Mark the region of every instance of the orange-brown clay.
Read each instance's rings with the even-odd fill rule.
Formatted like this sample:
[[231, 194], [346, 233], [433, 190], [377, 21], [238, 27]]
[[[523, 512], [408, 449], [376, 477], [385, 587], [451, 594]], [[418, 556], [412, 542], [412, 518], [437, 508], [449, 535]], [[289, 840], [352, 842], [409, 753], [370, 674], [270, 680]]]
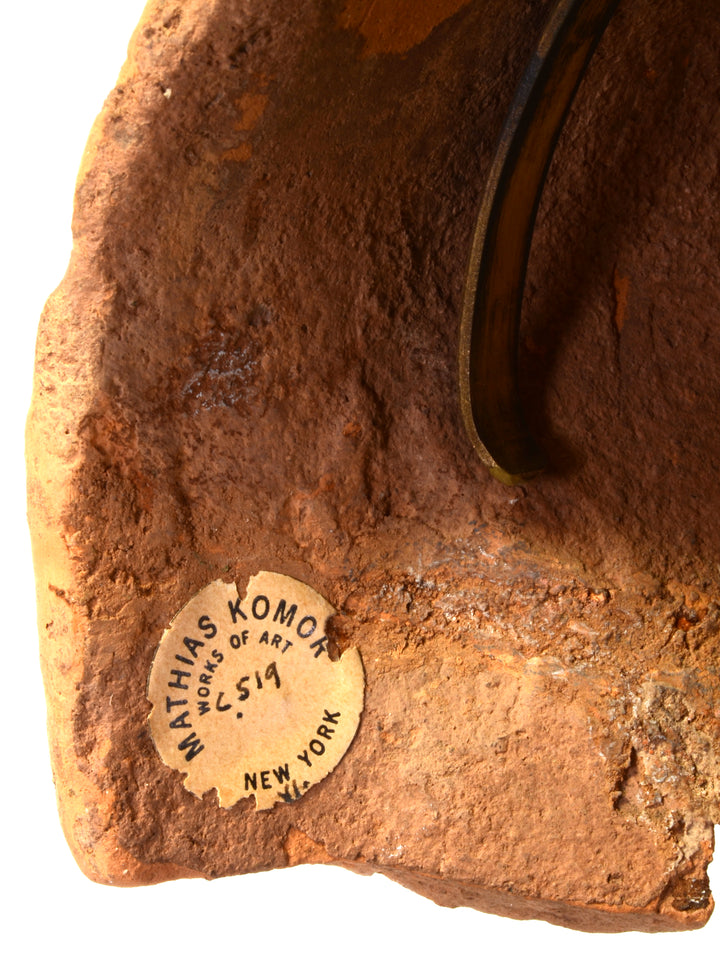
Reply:
[[[673, 930], [703, 925], [712, 909], [706, 873], [720, 811], [720, 455], [716, 418], [720, 388], [719, 271], [720, 29], [711, 5], [698, 0], [621, 4], [590, 67], [562, 135], [541, 204], [529, 269], [520, 365], [528, 417], [551, 460], [551, 471], [524, 488], [505, 488], [488, 476], [463, 436], [456, 385], [457, 334], [468, 249], [495, 140], [550, 3], [519, 0], [405, 4], [281, 0], [154, 2], [135, 33], [126, 67], [91, 135], [77, 186], [73, 261], [40, 322], [34, 400], [28, 423], [28, 476], [50, 738], [62, 825], [80, 866], [99, 882], [135, 884], [180, 876], [216, 877], [318, 860], [385, 874], [438, 901], [594, 930]], [[155, 649], [174, 616], [201, 588], [218, 579], [244, 586], [260, 570], [280, 571], [310, 585], [339, 611], [329, 625], [333, 649], [359, 648], [366, 674], [365, 706], [358, 733], [337, 769], [300, 799], [260, 813], [247, 798], [224, 810], [212, 791], [197, 799], [156, 753], [148, 728], [147, 680]]]

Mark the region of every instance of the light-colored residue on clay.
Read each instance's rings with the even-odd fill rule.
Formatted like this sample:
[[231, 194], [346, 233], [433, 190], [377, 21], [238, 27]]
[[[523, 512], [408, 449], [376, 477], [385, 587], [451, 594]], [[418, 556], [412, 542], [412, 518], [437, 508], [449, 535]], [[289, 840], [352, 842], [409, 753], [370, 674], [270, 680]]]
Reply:
[[268, 95], [263, 93], [258, 93], [246, 92], [234, 101], [241, 113], [241, 117], [235, 125], [236, 130], [241, 131], [251, 131], [256, 125], [264, 113], [268, 100]]
[[[261, 119], [268, 103], [268, 97], [267, 93], [251, 92], [246, 92], [233, 102], [240, 113], [240, 117], [234, 124], [235, 131], [241, 132], [243, 136], [253, 131]], [[221, 157], [223, 161], [248, 162], [253, 154], [252, 145], [249, 140], [241, 140], [239, 144], [224, 151]]]

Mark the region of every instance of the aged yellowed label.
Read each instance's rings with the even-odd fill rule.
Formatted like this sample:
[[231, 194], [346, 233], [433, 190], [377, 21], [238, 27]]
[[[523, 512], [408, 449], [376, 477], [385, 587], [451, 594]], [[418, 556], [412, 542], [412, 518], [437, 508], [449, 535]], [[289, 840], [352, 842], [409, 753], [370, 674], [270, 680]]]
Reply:
[[257, 809], [271, 809], [277, 802], [293, 802], [333, 770], [345, 754], [357, 730], [364, 702], [364, 674], [358, 649], [347, 649], [336, 662], [330, 659], [324, 625], [335, 610], [309, 586], [281, 574], [261, 572], [251, 579], [242, 601], [234, 584], [217, 581], [203, 589], [181, 610], [162, 637], [152, 665], [147, 694], [153, 707], [148, 720], [153, 740], [164, 763], [186, 774], [185, 787], [198, 796], [216, 787], [221, 805], [227, 808], [242, 798], [254, 795]]

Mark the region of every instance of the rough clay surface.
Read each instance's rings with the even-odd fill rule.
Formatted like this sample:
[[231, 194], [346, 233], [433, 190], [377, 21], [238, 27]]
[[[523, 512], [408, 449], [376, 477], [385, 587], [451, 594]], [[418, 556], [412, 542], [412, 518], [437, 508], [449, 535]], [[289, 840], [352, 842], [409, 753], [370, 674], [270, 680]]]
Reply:
[[[466, 258], [494, 140], [550, 4], [544, 0], [390, 3], [365, 0], [152, 0], [132, 41], [129, 60], [92, 133], [78, 182], [72, 262], [39, 327], [35, 394], [28, 427], [29, 492], [52, 751], [63, 827], [82, 869], [103, 883], [136, 884], [183, 876], [215, 877], [312, 861], [382, 872], [437, 901], [597, 930], [690, 928], [705, 922], [712, 908], [706, 873], [720, 811], [720, 452], [716, 428], [720, 384], [719, 271], [720, 27], [715, 6], [703, 0], [622, 3], [592, 63], [561, 139], [542, 201], [528, 278], [522, 368], [530, 418], [552, 461], [552, 471], [525, 488], [506, 489], [486, 475], [463, 436], [456, 389], [457, 334]], [[312, 586], [339, 610], [331, 628], [336, 647], [359, 646], [367, 676], [366, 706], [357, 737], [335, 772], [298, 802], [256, 814], [251, 799], [221, 810], [213, 792], [197, 800], [159, 759], [148, 736], [146, 682], [154, 650], [174, 614], [202, 587], [219, 578], [245, 583], [259, 569], [285, 572]]]

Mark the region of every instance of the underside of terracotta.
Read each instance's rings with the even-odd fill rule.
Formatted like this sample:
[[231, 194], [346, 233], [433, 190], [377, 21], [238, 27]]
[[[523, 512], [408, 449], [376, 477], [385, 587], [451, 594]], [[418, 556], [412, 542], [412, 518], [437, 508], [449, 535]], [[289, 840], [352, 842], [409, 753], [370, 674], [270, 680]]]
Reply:
[[[127, 64], [91, 135], [77, 186], [73, 257], [64, 281], [49, 301], [39, 331], [35, 393], [28, 424], [29, 493], [51, 745], [63, 829], [83, 871], [101, 882], [132, 885], [185, 876], [217, 877], [315, 861], [382, 873], [439, 902], [593, 930], [672, 930], [702, 926], [712, 909], [706, 871], [720, 814], [720, 456], [715, 418], [720, 390], [720, 216], [720, 23], [702, 0], [621, 3], [589, 68], [558, 145], [539, 211], [527, 281], [520, 363], [525, 410], [552, 464], [546, 474], [523, 487], [507, 488], [487, 475], [464, 436], [456, 386], [458, 326], [470, 242], [495, 141], [550, 4], [521, 0], [375, 0], [152, 0], [133, 38]], [[214, 790], [198, 799], [160, 758], [149, 735], [147, 680], [159, 641], [181, 608], [213, 581], [237, 582], [238, 594], [260, 570], [287, 574], [313, 588], [338, 611], [328, 625], [334, 656], [357, 647], [365, 672], [364, 709], [355, 739], [334, 771], [300, 798], [258, 812], [251, 797], [223, 809]]]

